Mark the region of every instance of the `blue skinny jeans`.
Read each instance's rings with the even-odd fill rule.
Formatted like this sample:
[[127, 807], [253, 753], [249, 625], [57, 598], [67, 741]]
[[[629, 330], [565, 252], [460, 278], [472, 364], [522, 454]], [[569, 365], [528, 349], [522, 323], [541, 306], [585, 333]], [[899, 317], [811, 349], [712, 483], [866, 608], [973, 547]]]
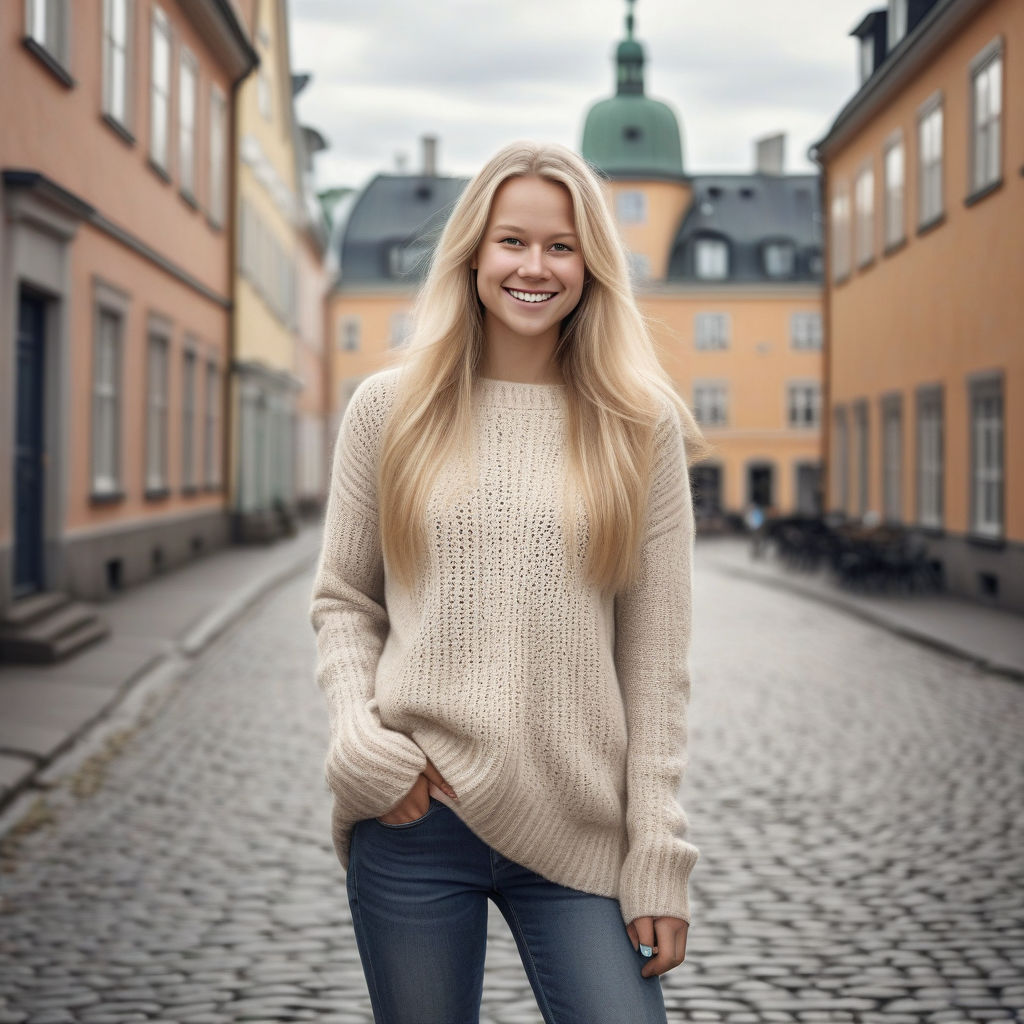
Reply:
[[478, 1024], [483, 992], [488, 898], [494, 901], [510, 927], [545, 1024], [667, 1024], [660, 977], [643, 978], [640, 972], [647, 959], [633, 949], [616, 899], [587, 893], [555, 883], [504, 857], [476, 836], [452, 809], [432, 796], [426, 814], [410, 822], [389, 825], [370, 817], [354, 825], [346, 886], [358, 950], [369, 990], [375, 1024]]

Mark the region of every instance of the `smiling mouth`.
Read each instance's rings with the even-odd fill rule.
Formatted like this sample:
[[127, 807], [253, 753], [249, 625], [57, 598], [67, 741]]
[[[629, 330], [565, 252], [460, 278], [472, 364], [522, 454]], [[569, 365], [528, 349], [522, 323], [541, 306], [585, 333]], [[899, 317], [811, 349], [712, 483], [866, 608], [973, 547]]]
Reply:
[[519, 301], [528, 304], [539, 304], [547, 301], [554, 297], [557, 293], [545, 292], [533, 292], [504, 288], [505, 291]]

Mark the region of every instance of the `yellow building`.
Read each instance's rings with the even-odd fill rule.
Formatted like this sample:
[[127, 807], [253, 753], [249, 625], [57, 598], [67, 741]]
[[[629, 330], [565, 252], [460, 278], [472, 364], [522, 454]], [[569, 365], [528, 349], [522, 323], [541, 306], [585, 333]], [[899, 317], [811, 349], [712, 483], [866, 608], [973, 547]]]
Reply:
[[823, 168], [828, 211], [828, 256], [826, 282], [828, 506], [852, 518], [868, 515], [920, 531], [950, 591], [1024, 611], [1024, 463], [1007, 458], [1007, 438], [1023, 434], [1021, 393], [1024, 386], [1024, 230], [1024, 120], [1020, 104], [1024, 91], [1024, 6], [1014, 0], [890, 1], [887, 8], [871, 12], [853, 31], [861, 53], [861, 85], [812, 152]]

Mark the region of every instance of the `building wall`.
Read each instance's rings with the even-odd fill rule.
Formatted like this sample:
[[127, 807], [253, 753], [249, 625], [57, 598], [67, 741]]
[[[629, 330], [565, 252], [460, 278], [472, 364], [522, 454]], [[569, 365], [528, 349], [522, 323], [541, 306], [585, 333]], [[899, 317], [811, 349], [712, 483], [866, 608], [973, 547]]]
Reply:
[[[992, 547], [970, 539], [971, 461], [968, 387], [972, 375], [996, 370], [1003, 377], [1004, 439], [1024, 436], [1024, 334], [1020, 283], [1024, 280], [1024, 124], [1019, 97], [1024, 96], [1024, 7], [1010, 0], [987, 3], [929, 62], [827, 160], [828, 201], [845, 182], [852, 198], [856, 173], [868, 162], [874, 167], [874, 260], [863, 268], [851, 252], [849, 278], [835, 282], [830, 252], [828, 276], [830, 368], [828, 415], [866, 399], [869, 446], [867, 509], [881, 513], [883, 498], [881, 408], [883, 396], [901, 396], [903, 412], [901, 483], [902, 522], [917, 520], [917, 440], [914, 415], [916, 390], [923, 385], [941, 385], [944, 411], [943, 524], [932, 536], [931, 548], [945, 565], [947, 582], [962, 593], [978, 595], [977, 571], [1000, 571], [1003, 598], [1024, 609], [1024, 585], [1010, 582], [1024, 576], [1024, 466], [1007, 445], [1004, 456], [1004, 558], [995, 560]], [[969, 195], [970, 67], [975, 56], [1000, 35], [1004, 41], [1001, 129], [1002, 184], [977, 201], [965, 202]], [[943, 220], [920, 233], [918, 229], [918, 108], [939, 91], [943, 102]], [[883, 146], [897, 129], [903, 132], [906, 158], [905, 245], [883, 252]], [[857, 453], [851, 439], [846, 491], [854, 512], [859, 506]], [[830, 504], [838, 508], [839, 479], [829, 481]]]
[[[649, 181], [645, 182], [613, 181], [606, 184], [606, 193], [612, 213], [616, 217], [624, 244], [632, 253], [641, 254], [648, 259], [651, 281], [665, 280], [672, 246], [684, 214], [690, 203], [693, 194], [690, 186], [682, 183]], [[645, 197], [645, 218], [639, 222], [624, 222], [620, 217], [619, 196], [631, 192], [641, 192]]]
[[[640, 294], [640, 307], [650, 321], [660, 359], [692, 410], [695, 406], [694, 381], [725, 381], [727, 389], [727, 426], [702, 425], [708, 440], [717, 446], [723, 474], [723, 505], [726, 512], [741, 513], [748, 503], [747, 473], [750, 463], [767, 463], [775, 467], [775, 509], [782, 515], [796, 511], [796, 465], [821, 462], [821, 427], [790, 428], [787, 421], [787, 383], [792, 382], [821, 382], [822, 351], [793, 348], [791, 342], [791, 314], [821, 311], [818, 289], [773, 285], [757, 290], [747, 288], [662, 290]], [[727, 313], [730, 321], [730, 342], [725, 350], [698, 350], [695, 323], [698, 313]]]

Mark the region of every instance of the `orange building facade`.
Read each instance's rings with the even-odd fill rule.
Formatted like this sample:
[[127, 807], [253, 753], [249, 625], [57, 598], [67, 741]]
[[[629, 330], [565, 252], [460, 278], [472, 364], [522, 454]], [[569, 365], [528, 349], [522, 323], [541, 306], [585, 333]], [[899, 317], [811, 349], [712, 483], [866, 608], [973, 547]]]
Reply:
[[1014, 458], [1008, 438], [1024, 435], [1024, 151], [1024, 6], [1011, 0], [959, 0], [872, 12], [856, 30], [863, 56], [861, 87], [813, 152], [823, 167], [828, 214], [826, 293], [827, 501], [834, 512], [912, 527], [924, 537], [950, 591], [1024, 612], [1024, 462]]
[[0, 478], [0, 617], [16, 598], [57, 589], [99, 598], [226, 542], [224, 390], [230, 350], [232, 219], [231, 99], [234, 86], [252, 69], [256, 56], [232, 7], [214, 2], [87, 1], [0, 3], [0, 42], [4, 87], [0, 92], [0, 166], [4, 215], [0, 220], [0, 463], [14, 469]]

